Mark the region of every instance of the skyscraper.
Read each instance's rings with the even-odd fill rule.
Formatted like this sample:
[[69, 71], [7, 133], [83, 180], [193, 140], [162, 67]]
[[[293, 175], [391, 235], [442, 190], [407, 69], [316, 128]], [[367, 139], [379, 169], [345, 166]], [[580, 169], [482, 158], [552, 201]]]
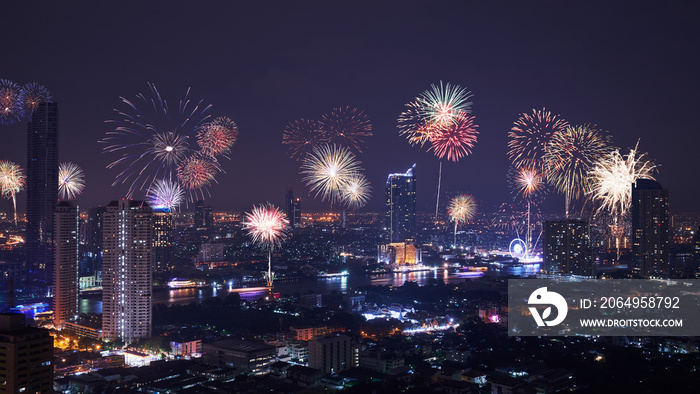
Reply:
[[416, 179], [414, 174], [415, 164], [404, 173], [400, 173], [390, 174], [387, 179], [386, 186], [386, 227], [389, 242], [401, 242], [414, 240], [415, 236], [416, 194]]
[[57, 201], [58, 177], [58, 107], [56, 103], [40, 103], [38, 107], [33, 113], [27, 129], [27, 228], [26, 232], [27, 266], [26, 274], [29, 274], [29, 280], [47, 285], [51, 283], [53, 276], [53, 230], [54, 210]]
[[669, 254], [669, 193], [658, 182], [647, 179], [639, 179], [632, 186], [632, 204], [631, 208], [633, 267], [634, 271], [645, 277], [668, 278], [670, 269]]
[[195, 204], [194, 227], [196, 229], [209, 229], [213, 228], [213, 214], [212, 207], [204, 204], [204, 201], [198, 200]]
[[154, 234], [153, 239], [154, 271], [159, 272], [169, 271], [172, 264], [173, 225], [173, 217], [169, 208], [153, 208], [153, 224]]
[[103, 243], [103, 338], [109, 341], [120, 340], [128, 344], [136, 339], [151, 336], [152, 303], [152, 250], [153, 240], [152, 209], [145, 202], [130, 200], [110, 201], [104, 214]]
[[294, 196], [293, 190], [291, 186], [288, 186], [285, 191], [285, 210], [289, 224], [290, 228], [293, 229], [301, 224], [301, 203], [300, 198]]
[[103, 218], [107, 207], [101, 206], [91, 208], [88, 210], [87, 229], [87, 257], [88, 259], [87, 270], [83, 273], [93, 275], [97, 271], [102, 271], [103, 251]]
[[60, 201], [56, 207], [54, 225], [55, 244], [54, 249], [55, 257], [54, 282], [53, 316], [54, 325], [59, 329], [63, 329], [65, 321], [72, 320], [78, 313], [78, 295], [79, 291], [78, 270], [78, 240], [79, 218], [79, 209], [76, 201]]
[[594, 276], [596, 272], [595, 263], [592, 249], [589, 223], [581, 220], [568, 219], [560, 221], [545, 221], [543, 227], [544, 271], [551, 274], [589, 276]]

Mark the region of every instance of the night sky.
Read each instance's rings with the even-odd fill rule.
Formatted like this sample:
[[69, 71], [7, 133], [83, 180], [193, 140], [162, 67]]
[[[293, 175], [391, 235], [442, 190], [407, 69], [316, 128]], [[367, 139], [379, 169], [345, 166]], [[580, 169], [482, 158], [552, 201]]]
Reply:
[[[336, 105], [362, 108], [372, 121], [374, 136], [367, 140], [369, 147], [359, 157], [373, 186], [373, 196], [366, 210], [383, 210], [385, 176], [417, 164], [419, 211], [432, 209], [439, 165], [433, 154], [410, 146], [397, 132], [396, 120], [407, 102], [439, 80], [468, 87], [474, 94], [472, 109], [481, 130], [472, 155], [443, 167], [443, 190], [447, 193], [462, 191], [474, 193], [483, 211], [492, 211], [502, 202], [511, 201], [507, 184], [506, 134], [520, 113], [544, 107], [576, 124], [593, 123], [612, 133], [614, 144], [626, 150], [640, 140], [640, 149], [661, 165], [657, 178], [671, 193], [671, 212], [695, 211], [700, 185], [697, 181], [700, 95], [700, 5], [696, 2], [592, 1], [481, 1], [369, 2], [347, 1], [210, 2], [43, 2], [4, 3], [0, 19], [4, 37], [0, 54], [0, 76], [21, 84], [36, 81], [48, 87], [60, 109], [60, 161], [73, 161], [85, 169], [87, 187], [80, 199], [82, 209], [123, 197], [127, 187], [110, 187], [117, 171], [104, 168], [117, 157], [102, 153], [102, 139], [121, 96], [129, 98], [148, 90], [146, 82], [154, 82], [168, 102], [175, 104], [191, 86], [191, 97], [213, 105], [212, 116], [230, 116], [239, 126], [239, 139], [208, 199], [215, 210], [243, 210], [265, 201], [283, 205], [284, 187], [292, 184], [306, 211], [328, 209], [328, 204], [307, 195], [296, 162], [288, 158], [280, 139], [286, 123], [301, 117], [318, 119]], [[22, 123], [1, 127], [0, 159], [9, 159], [26, 168], [26, 126]], [[563, 197], [550, 194], [543, 209], [548, 212], [563, 212]], [[19, 210], [24, 211], [26, 192], [18, 195]]]

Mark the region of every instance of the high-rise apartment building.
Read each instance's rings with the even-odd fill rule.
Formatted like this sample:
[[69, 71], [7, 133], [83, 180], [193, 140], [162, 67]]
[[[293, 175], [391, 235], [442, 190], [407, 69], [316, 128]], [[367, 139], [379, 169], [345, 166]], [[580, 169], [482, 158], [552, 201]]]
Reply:
[[596, 270], [594, 257], [592, 248], [589, 223], [581, 220], [568, 219], [560, 221], [545, 221], [543, 227], [544, 271], [551, 274], [587, 276], [585, 277], [595, 276]]
[[633, 270], [644, 277], [668, 278], [670, 270], [669, 231], [670, 223], [669, 200], [669, 192], [657, 182], [649, 179], [639, 179], [632, 187], [631, 221], [632, 231]]
[[54, 253], [54, 282], [53, 317], [54, 325], [59, 329], [63, 329], [65, 322], [73, 320], [78, 313], [79, 278], [78, 271], [78, 251], [79, 209], [76, 201], [62, 201], [57, 204], [54, 216], [54, 234], [55, 238]]
[[348, 369], [353, 366], [352, 361], [353, 351], [350, 337], [342, 334], [337, 336], [330, 336], [323, 338], [319, 338], [309, 341], [309, 358], [308, 367], [320, 370], [323, 374], [334, 373]]
[[301, 224], [301, 202], [300, 198], [294, 196], [293, 190], [291, 186], [288, 186], [285, 191], [285, 210], [287, 217], [289, 221], [289, 226], [292, 230]]
[[24, 273], [29, 276], [25, 279], [42, 284], [49, 285], [53, 279], [53, 230], [54, 210], [57, 201], [58, 179], [58, 107], [56, 103], [40, 103], [33, 113], [27, 128], [27, 180], [26, 184], [27, 196], [27, 223], [26, 236], [27, 268]]
[[103, 230], [103, 339], [109, 341], [120, 340], [128, 344], [136, 339], [151, 336], [152, 303], [152, 280], [153, 238], [152, 209], [145, 202], [130, 200], [111, 201], [107, 206], [103, 221], [104, 225]]
[[48, 330], [34, 327], [25, 327], [23, 314], [13, 313], [0, 314], [0, 393], [53, 393], [53, 338]]
[[103, 217], [106, 211], [106, 207], [102, 206], [89, 208], [88, 213], [86, 235], [87, 251], [86, 249], [87, 259], [86, 270], [82, 274], [92, 275], [97, 271], [102, 271], [103, 249]]
[[396, 242], [411, 241], [415, 239], [416, 227], [416, 178], [414, 174], [415, 164], [404, 173], [400, 173], [390, 174], [387, 179], [386, 186], [386, 228], [389, 242]]
[[204, 204], [204, 201], [200, 200], [195, 203], [194, 228], [197, 229], [213, 229], [213, 214], [212, 207]]
[[154, 258], [153, 267], [156, 272], [162, 272], [169, 271], [172, 267], [173, 228], [173, 216], [169, 208], [153, 208], [153, 227], [154, 231], [153, 240], [153, 252]]

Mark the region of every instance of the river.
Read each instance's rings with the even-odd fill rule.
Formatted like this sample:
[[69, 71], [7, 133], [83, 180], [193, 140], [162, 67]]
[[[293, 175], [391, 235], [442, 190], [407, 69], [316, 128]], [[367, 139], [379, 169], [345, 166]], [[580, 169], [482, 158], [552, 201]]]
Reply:
[[[390, 286], [401, 286], [407, 281], [414, 281], [420, 286], [424, 286], [431, 278], [436, 279], [440, 278], [447, 284], [461, 283], [468, 279], [476, 279], [485, 276], [494, 276], [517, 275], [524, 276], [533, 275], [539, 272], [539, 264], [518, 267], [509, 267], [498, 269], [490, 269], [486, 273], [478, 272], [468, 272], [456, 274], [441, 270], [375, 275], [353, 275], [329, 278], [305, 278], [293, 280], [282, 280], [275, 282], [273, 291], [283, 296], [288, 295], [311, 293], [322, 294], [328, 294], [333, 292], [344, 293], [351, 289], [369, 285]], [[217, 289], [209, 287], [206, 288], [192, 289], [155, 290], [153, 294], [153, 303], [171, 305], [179, 304], [200, 303], [207, 299], [215, 296], [223, 298], [234, 289], [225, 287]], [[79, 303], [80, 313], [102, 313], [101, 295], [81, 296]], [[247, 292], [240, 292], [241, 299], [251, 301], [265, 296], [266, 291], [251, 291]]]

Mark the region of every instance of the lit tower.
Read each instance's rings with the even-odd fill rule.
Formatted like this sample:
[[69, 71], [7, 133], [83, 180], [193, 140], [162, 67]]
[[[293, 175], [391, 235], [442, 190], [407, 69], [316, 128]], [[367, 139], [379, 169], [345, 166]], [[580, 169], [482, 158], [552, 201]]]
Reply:
[[58, 329], [62, 329], [66, 321], [73, 320], [78, 313], [78, 296], [79, 292], [78, 269], [78, 246], [79, 212], [77, 201], [62, 201], [57, 204], [54, 216], [54, 225], [55, 245], [54, 250], [55, 258], [54, 281], [53, 318], [54, 324]]
[[632, 202], [631, 206], [633, 269], [643, 277], [668, 278], [670, 270], [669, 255], [669, 226], [670, 222], [669, 203], [669, 192], [657, 182], [649, 179], [639, 179], [632, 187]]
[[416, 178], [413, 172], [415, 169], [415, 164], [404, 173], [400, 173], [390, 174], [387, 179], [386, 186], [386, 228], [388, 232], [388, 238], [389, 242], [397, 242], [410, 241], [414, 240], [415, 234], [416, 194]]
[[107, 206], [103, 221], [103, 338], [108, 341], [120, 340], [128, 344], [137, 338], [151, 337], [152, 301], [152, 252], [153, 238], [152, 209], [145, 202], [130, 200], [111, 201]]

